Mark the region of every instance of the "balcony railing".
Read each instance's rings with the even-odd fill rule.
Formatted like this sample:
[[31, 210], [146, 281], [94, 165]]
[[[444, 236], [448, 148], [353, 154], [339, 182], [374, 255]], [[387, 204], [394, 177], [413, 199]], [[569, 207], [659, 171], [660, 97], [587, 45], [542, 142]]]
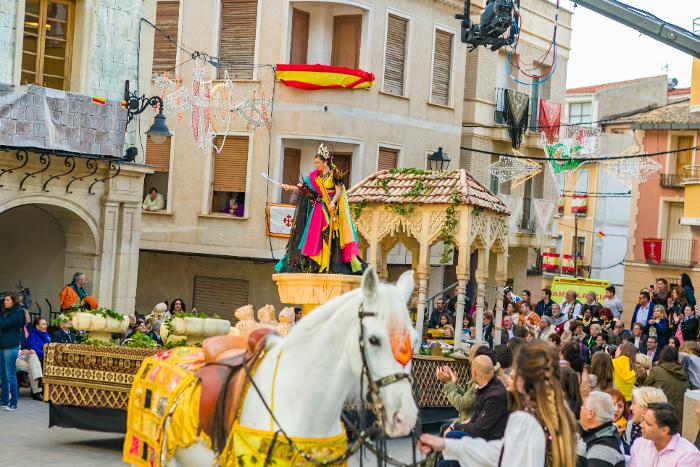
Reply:
[[496, 87], [495, 90], [495, 97], [496, 109], [494, 113], [494, 123], [499, 124], [505, 124], [505, 120], [503, 116], [505, 105], [505, 92], [506, 88]]
[[660, 180], [660, 184], [662, 188], [682, 188], [682, 183], [685, 177], [683, 175], [673, 174], [661, 174]]
[[700, 165], [688, 165], [683, 167], [683, 182], [700, 182]]
[[694, 245], [695, 241], [691, 239], [665, 238], [662, 241], [662, 257], [661, 262], [665, 264], [688, 266], [694, 264]]

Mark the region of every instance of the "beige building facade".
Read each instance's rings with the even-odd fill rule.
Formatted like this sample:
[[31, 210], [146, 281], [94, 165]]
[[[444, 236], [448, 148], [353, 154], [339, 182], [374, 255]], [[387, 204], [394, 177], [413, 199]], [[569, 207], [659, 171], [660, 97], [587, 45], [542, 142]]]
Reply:
[[[166, 153], [145, 141], [145, 163], [158, 162], [155, 174], [146, 178], [145, 189], [155, 186], [166, 198], [165, 210], [143, 213], [137, 310], [146, 311], [159, 301], [182, 297], [188, 306], [230, 317], [234, 308], [250, 302], [257, 307], [266, 303], [280, 304], [271, 276], [275, 263], [283, 254], [287, 239], [267, 236], [267, 204], [288, 201], [277, 186], [266, 181], [260, 174], [290, 183], [311, 172], [316, 149], [322, 141], [333, 150], [335, 163], [348, 172], [346, 185], [351, 186], [382, 167], [427, 167], [427, 156], [441, 147], [455, 162], [459, 159], [466, 49], [459, 39], [459, 23], [453, 16], [461, 10], [460, 1], [386, 1], [216, 1], [198, 2], [186, 0], [178, 2], [158, 2], [151, 18], [190, 50], [199, 50], [220, 58], [223, 69], [203, 64], [203, 80], [222, 81], [224, 68], [230, 75], [236, 100], [263, 95], [272, 99], [269, 128], [248, 129], [243, 118], [235, 119], [226, 132], [218, 132], [215, 144], [225, 144], [217, 156], [213, 150], [202, 151], [193, 140], [189, 113], [178, 123], [169, 117], [168, 121], [175, 134]], [[374, 85], [368, 89], [335, 89], [311, 91], [287, 87], [275, 79], [273, 65], [292, 63], [315, 63], [359, 68], [375, 75]], [[155, 54], [146, 40], [153, 30], [144, 33], [142, 56], [154, 55], [153, 65], [156, 72], [169, 69], [162, 61], [168, 54], [174, 65], [182, 63], [169, 73], [190, 90], [195, 65], [183, 50], [172, 52], [155, 31]], [[232, 196], [244, 205], [242, 217], [221, 213]], [[232, 47], [230, 38], [240, 39]]]

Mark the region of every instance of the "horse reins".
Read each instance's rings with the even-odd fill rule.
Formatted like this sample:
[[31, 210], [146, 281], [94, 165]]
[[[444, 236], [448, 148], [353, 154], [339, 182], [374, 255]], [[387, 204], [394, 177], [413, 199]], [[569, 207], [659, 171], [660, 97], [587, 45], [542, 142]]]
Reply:
[[[368, 382], [367, 400], [370, 404], [370, 409], [375, 416], [375, 422], [367, 429], [359, 428], [341, 412], [341, 418], [353, 434], [357, 435], [357, 439], [341, 456], [325, 461], [319, 461], [297, 446], [282, 428], [272, 410], [264, 398], [253, 378], [247, 362], [242, 363], [246, 376], [260, 399], [263, 405], [278, 428], [267, 451], [263, 466], [267, 466], [271, 459], [273, 449], [280, 434], [292, 448], [296, 451], [308, 462], [318, 465], [329, 465], [338, 464], [347, 460], [359, 450], [364, 447], [376, 455], [379, 466], [389, 464], [399, 467], [413, 467], [424, 465], [425, 461], [416, 462], [415, 447], [416, 433], [413, 429], [411, 433], [413, 440], [413, 463], [407, 464], [399, 461], [386, 454], [386, 432], [384, 427], [386, 415], [384, 406], [381, 396], [380, 389], [394, 383], [407, 379], [412, 384], [413, 380], [408, 373], [397, 373], [385, 376], [377, 380], [372, 380], [365, 352], [364, 337], [365, 333], [363, 321], [364, 317], [376, 317], [378, 313], [364, 311], [364, 303], [361, 303], [358, 312], [360, 325], [359, 334], [359, 345], [362, 361], [361, 379], [367, 376]], [[372, 436], [376, 436], [380, 447], [372, 445]], [[362, 454], [359, 462], [362, 464]]]

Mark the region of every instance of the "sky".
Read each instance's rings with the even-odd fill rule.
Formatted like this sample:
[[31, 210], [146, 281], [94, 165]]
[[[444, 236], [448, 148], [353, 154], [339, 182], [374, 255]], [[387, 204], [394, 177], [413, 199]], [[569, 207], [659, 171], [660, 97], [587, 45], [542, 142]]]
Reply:
[[[574, 1], [562, 0], [562, 6], [573, 11], [571, 48], [567, 76], [567, 88], [612, 82], [664, 74], [664, 67], [668, 65], [668, 77], [678, 79], [680, 88], [690, 86], [692, 58], [687, 55], [638, 32], [578, 5], [574, 10]], [[627, 4], [645, 10], [668, 22], [692, 31], [694, 18], [700, 17], [700, 0], [621, 0]]]

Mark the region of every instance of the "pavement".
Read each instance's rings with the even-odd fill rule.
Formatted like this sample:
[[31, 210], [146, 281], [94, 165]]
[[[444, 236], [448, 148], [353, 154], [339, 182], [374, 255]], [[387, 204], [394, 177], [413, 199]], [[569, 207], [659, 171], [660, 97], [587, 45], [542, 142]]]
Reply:
[[[49, 412], [47, 403], [32, 400], [27, 390], [22, 388], [17, 411], [11, 412], [0, 410], [0, 440], [4, 441], [0, 446], [0, 467], [23, 467], [29, 465], [41, 465], [83, 467], [109, 467], [126, 465], [121, 461], [121, 451], [124, 439], [123, 435], [56, 427], [48, 429]], [[411, 445], [409, 439], [389, 440], [388, 449], [390, 455], [406, 463], [411, 461]], [[357, 455], [349, 460], [349, 467], [359, 467], [359, 459]], [[374, 457], [368, 455], [365, 459], [365, 465], [371, 466], [376, 464]]]

